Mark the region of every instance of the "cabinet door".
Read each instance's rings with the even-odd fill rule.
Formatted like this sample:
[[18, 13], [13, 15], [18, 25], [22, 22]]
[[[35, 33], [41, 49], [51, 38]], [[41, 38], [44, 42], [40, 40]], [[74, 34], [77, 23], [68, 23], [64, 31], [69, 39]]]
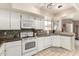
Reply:
[[10, 42], [6, 43], [6, 56], [21, 56], [21, 41], [17, 41], [13, 42]]
[[58, 36], [53, 36], [52, 40], [53, 44], [52, 45], [56, 47], [60, 47], [60, 37]]
[[11, 11], [11, 29], [14, 30], [20, 30], [20, 13], [15, 12]]
[[38, 20], [38, 29], [41, 29], [41, 22], [42, 21]]
[[44, 38], [42, 36], [40, 39], [40, 45], [42, 51], [44, 48]]
[[43, 29], [44, 29], [44, 20], [40, 20], [40, 28]]
[[0, 9], [0, 30], [9, 30], [10, 28], [10, 12], [8, 10], [4, 10]]
[[5, 54], [5, 44], [2, 44], [0, 47], [0, 56], [4, 56]]
[[56, 39], [57, 43], [56, 44], [57, 47], [60, 47], [60, 42], [61, 44], [60, 40], [60, 36], [57, 36]]
[[35, 20], [35, 29], [38, 29], [38, 20]]
[[9, 48], [6, 48], [6, 56], [21, 56], [21, 46], [13, 46]]
[[60, 37], [61, 41], [61, 47], [65, 48], [64, 47], [65, 41], [63, 40], [65, 40], [64, 36], [62, 36]]
[[44, 40], [43, 46], [45, 47], [43, 48], [46, 48], [48, 47], [48, 41], [47, 37], [44, 37], [43, 41]]
[[50, 35], [48, 38], [48, 47], [51, 47], [52, 45], [52, 39]]
[[32, 16], [31, 18], [31, 16], [26, 14], [22, 14], [21, 27], [22, 28], [34, 28], [34, 20]]
[[57, 38], [54, 36], [52, 39], [53, 42], [53, 46], [57, 46]]
[[40, 19], [40, 29], [42, 29], [42, 21]]
[[40, 38], [37, 38], [37, 43], [38, 51], [42, 50], [41, 49], [41, 46], [40, 48], [41, 44]]
[[51, 37], [44, 37], [44, 47], [47, 48], [51, 46]]
[[70, 50], [72, 50], [72, 49], [71, 46], [72, 48], [71, 44], [71, 40], [68, 36], [65, 41], [65, 48], [66, 48]]
[[5, 56], [3, 51], [0, 55], [1, 56]]
[[35, 20], [35, 27], [36, 29], [40, 29], [40, 20]]
[[38, 39], [38, 51], [40, 51], [44, 49], [44, 39], [45, 38], [41, 37], [39, 38]]
[[66, 49], [71, 50], [71, 39], [72, 38], [68, 37], [63, 36], [61, 40], [61, 47], [65, 48]]

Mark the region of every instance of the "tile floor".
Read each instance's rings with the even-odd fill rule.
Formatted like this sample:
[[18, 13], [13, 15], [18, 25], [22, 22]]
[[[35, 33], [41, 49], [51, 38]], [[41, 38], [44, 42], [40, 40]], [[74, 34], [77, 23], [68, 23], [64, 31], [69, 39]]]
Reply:
[[51, 47], [41, 51], [34, 55], [35, 56], [79, 56], [79, 40], [76, 40], [76, 50], [75, 51], [71, 51], [61, 48], [55, 47]]

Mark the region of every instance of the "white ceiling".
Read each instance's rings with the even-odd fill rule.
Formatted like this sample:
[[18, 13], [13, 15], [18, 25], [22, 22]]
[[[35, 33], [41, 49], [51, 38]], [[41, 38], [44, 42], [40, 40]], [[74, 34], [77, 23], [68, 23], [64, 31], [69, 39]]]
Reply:
[[[40, 4], [39, 2], [38, 4], [34, 4], [34, 6], [38, 7], [44, 10], [46, 10], [48, 11], [57, 17], [59, 17], [59, 18], [71, 18], [72, 20], [79, 20], [79, 4], [72, 4], [72, 3], [54, 3], [54, 4], [52, 4], [52, 6], [50, 8], [47, 8], [47, 6], [49, 3], [42, 3]], [[59, 5], [62, 5], [62, 7], [61, 8], [58, 8]], [[54, 5], [54, 6], [53, 5]]]
[[[66, 9], [68, 9], [74, 6], [71, 5], [73, 4], [56, 4], [54, 3], [51, 7], [47, 8], [47, 4], [44, 5], [43, 3], [43, 6], [39, 6], [42, 8], [48, 9], [49, 10], [53, 13], [56, 13], [62, 11]], [[57, 7], [60, 5], [62, 5], [62, 7], [60, 8]], [[49, 4], [49, 3], [48, 2], [48, 4]], [[54, 5], [54, 6], [53, 7], [53, 5]], [[42, 4], [41, 4], [41, 5], [42, 5]]]
[[[74, 4], [70, 3], [53, 3], [51, 7], [47, 8], [47, 5], [51, 3], [23, 3], [24, 6], [28, 6], [28, 7], [33, 6], [37, 8], [41, 8], [39, 9], [44, 10], [50, 13], [56, 17], [67, 18], [71, 18], [73, 20], [79, 20], [79, 4], [72, 3]], [[62, 5], [62, 7], [60, 8], [57, 7], [60, 5]], [[22, 4], [21, 3], [21, 5], [22, 5]], [[26, 7], [24, 7], [24, 8], [25, 8]]]

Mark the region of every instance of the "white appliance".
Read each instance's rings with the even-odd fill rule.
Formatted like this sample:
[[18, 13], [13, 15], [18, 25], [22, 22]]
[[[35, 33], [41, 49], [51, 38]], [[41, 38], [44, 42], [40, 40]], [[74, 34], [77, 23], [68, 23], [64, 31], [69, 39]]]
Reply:
[[[30, 34], [28, 38], [27, 39], [28, 33], [27, 32], [23, 32], [21, 33], [22, 43], [22, 55], [32, 55], [37, 52], [37, 46], [36, 39], [33, 37], [30, 37]], [[32, 32], [31, 35], [32, 36]]]
[[32, 55], [37, 52], [37, 44], [35, 39], [33, 38], [24, 38], [23, 40], [22, 38], [22, 43], [23, 55]]
[[33, 37], [33, 32], [32, 31], [24, 32], [26, 31], [19, 33], [21, 34], [21, 38], [29, 36], [27, 37]]
[[67, 23], [66, 26], [66, 31], [69, 32], [73, 33], [73, 23]]

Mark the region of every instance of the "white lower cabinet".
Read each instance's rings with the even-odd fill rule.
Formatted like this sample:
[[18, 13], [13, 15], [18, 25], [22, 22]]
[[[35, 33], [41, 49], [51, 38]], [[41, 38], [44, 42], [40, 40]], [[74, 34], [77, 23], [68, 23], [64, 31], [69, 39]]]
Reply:
[[52, 44], [51, 39], [51, 37], [49, 37], [51, 36], [47, 37], [47, 48], [50, 47], [51, 47], [51, 42]]
[[47, 37], [45, 37], [44, 40], [44, 47], [46, 48], [50, 47], [52, 42], [51, 41], [51, 37], [49, 36]]
[[52, 46], [59, 47], [60, 47], [60, 36], [52, 36]]
[[44, 49], [44, 37], [41, 37], [37, 38], [38, 42], [37, 40], [38, 51], [40, 51]]
[[10, 42], [6, 43], [6, 53], [5, 51], [6, 55], [7, 56], [21, 56], [21, 41], [17, 41], [15, 42]]
[[46, 49], [48, 44], [48, 40], [47, 37], [44, 37], [44, 39], [43, 43], [44, 49]]
[[[28, 54], [32, 54], [31, 53], [33, 54], [34, 54], [42, 50], [52, 46], [56, 47], [60, 47], [70, 50], [74, 49], [74, 42], [72, 40], [74, 40], [74, 38], [72, 39], [72, 37], [64, 36], [48, 36], [46, 37], [37, 37], [36, 40], [37, 45], [36, 43], [37, 47], [37, 50], [33, 51], [34, 52], [32, 53], [33, 52], [30, 53]], [[0, 51], [0, 55], [3, 56], [3, 55], [10, 56], [21, 56], [21, 41], [17, 41], [15, 42], [11, 42], [5, 43], [5, 44], [1, 46]]]
[[56, 41], [57, 43], [56, 36], [52, 36], [52, 46], [57, 46], [57, 44]]
[[66, 49], [71, 50], [72, 48], [71, 44], [72, 46], [71, 42], [72, 43], [71, 39], [72, 41], [71, 37], [67, 37], [63, 36], [61, 38], [61, 47], [65, 48]]
[[51, 37], [41, 37], [37, 38], [38, 42], [37, 40], [38, 46], [38, 51], [40, 51], [47, 48], [51, 46]]
[[59, 36], [57, 37], [56, 38], [56, 42], [57, 40], [56, 45], [57, 47], [61, 47], [60, 43], [61, 45], [60, 39], [61, 41], [60, 36]]
[[57, 47], [61, 47], [69, 50], [73, 50], [74, 48], [74, 42], [72, 41], [76, 40], [71, 38], [73, 37], [63, 36], [52, 36], [52, 40], [51, 43], [52, 41], [52, 46]]
[[5, 45], [6, 44], [2, 44], [0, 47], [0, 56], [4, 56], [5, 55], [5, 51], [4, 53], [5, 49], [4, 51]]
[[7, 48], [6, 49], [6, 56], [21, 56], [21, 50], [20, 46], [13, 46], [15, 47]]
[[4, 52], [2, 51], [0, 54], [0, 56], [5, 56]]
[[52, 46], [56, 47], [60, 47], [70, 50], [72, 50], [72, 46], [73, 48], [72, 44], [73, 44], [71, 40], [72, 40], [71, 37], [65, 36], [49, 36], [45, 37], [41, 37], [37, 38], [38, 42], [37, 41], [38, 45], [38, 51], [40, 51], [47, 48]]

